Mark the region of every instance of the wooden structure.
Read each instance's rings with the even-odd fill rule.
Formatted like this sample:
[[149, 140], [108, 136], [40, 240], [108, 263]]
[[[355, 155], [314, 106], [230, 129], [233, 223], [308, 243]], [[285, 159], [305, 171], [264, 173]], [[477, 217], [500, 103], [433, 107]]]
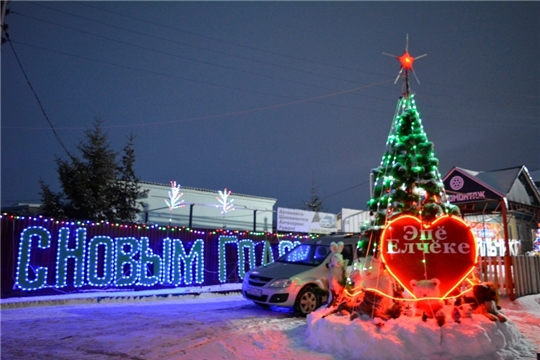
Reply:
[[[512, 294], [516, 297], [540, 293], [540, 256], [513, 256], [510, 261], [511, 265], [509, 273], [511, 274], [512, 278], [510, 282], [505, 278], [507, 273], [503, 256], [487, 256], [479, 258], [478, 273], [480, 280], [484, 282], [488, 281], [494, 283], [498, 288], [501, 295], [508, 296]], [[508, 283], [512, 284], [512, 288], [508, 288]]]
[[[522, 261], [510, 255], [509, 240], [510, 242], [509, 220], [512, 219], [518, 233], [513, 235], [519, 237], [523, 245], [523, 251], [532, 250], [532, 236], [533, 230], [538, 228], [540, 221], [540, 193], [525, 166], [517, 167], [486, 172], [474, 171], [456, 167], [452, 168], [443, 180], [449, 201], [459, 207], [462, 214], [465, 218], [469, 215], [488, 214], [499, 214], [503, 223], [505, 251], [503, 259], [503, 265], [505, 282], [504, 286], [510, 299], [514, 300], [515, 296], [514, 291], [515, 287], [514, 280], [529, 278], [522, 273], [524, 268], [519, 265], [514, 266], [513, 261]], [[530, 231], [518, 231], [520, 227]], [[530, 275], [538, 276], [538, 268], [535, 273]], [[527, 271], [534, 271], [534, 266]]]

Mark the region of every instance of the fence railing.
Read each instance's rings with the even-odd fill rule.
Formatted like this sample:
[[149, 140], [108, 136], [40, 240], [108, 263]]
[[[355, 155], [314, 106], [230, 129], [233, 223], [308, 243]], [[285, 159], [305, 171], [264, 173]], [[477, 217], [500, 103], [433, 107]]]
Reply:
[[540, 293], [540, 257], [536, 256], [516, 256], [512, 258], [513, 260], [513, 280], [516, 291], [516, 296], [520, 296]]
[[[512, 264], [511, 269], [512, 279], [514, 294], [516, 298], [522, 296], [540, 293], [540, 257], [536, 256], [512, 256], [511, 259]], [[507, 289], [505, 270], [504, 256], [485, 256], [480, 258], [479, 263], [479, 272], [480, 280], [485, 282], [488, 281], [494, 283], [499, 289], [501, 295], [505, 296], [510, 294], [511, 289]]]

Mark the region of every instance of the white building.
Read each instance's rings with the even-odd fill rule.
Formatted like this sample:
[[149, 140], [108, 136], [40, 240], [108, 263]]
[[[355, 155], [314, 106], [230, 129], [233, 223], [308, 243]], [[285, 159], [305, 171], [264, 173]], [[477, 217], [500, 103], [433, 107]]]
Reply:
[[225, 228], [232, 230], [267, 231], [271, 232], [273, 228], [273, 211], [277, 199], [264, 197], [233, 193], [229, 195], [227, 200], [232, 204], [233, 210], [223, 212], [223, 206], [219, 200], [223, 200], [217, 190], [213, 190], [185, 187], [180, 187], [181, 199], [183, 206], [179, 208], [170, 209], [165, 200], [170, 201], [171, 185], [146, 182], [140, 182], [141, 190], [148, 190], [147, 195], [139, 200], [144, 203], [143, 211], [140, 215], [138, 221], [150, 224], [181, 226], [192, 228], [214, 229]]
[[361, 231], [361, 227], [370, 221], [371, 217], [369, 211], [343, 208], [341, 212], [338, 216], [338, 228], [341, 232], [348, 233], [358, 233]]

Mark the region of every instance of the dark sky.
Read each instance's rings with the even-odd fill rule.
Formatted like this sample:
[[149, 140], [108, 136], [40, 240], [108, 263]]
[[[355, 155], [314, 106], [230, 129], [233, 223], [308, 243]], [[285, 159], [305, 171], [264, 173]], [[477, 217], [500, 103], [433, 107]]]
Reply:
[[[237, 193], [277, 198], [277, 207], [302, 208], [303, 201], [309, 200], [313, 181], [327, 211], [335, 214], [344, 208], [365, 209], [369, 194], [369, 172], [380, 163], [398, 99], [402, 91], [402, 82], [393, 85], [400, 66], [398, 61], [381, 53], [403, 55], [407, 33], [411, 56], [428, 55], [413, 64], [421, 84], [411, 77], [411, 84], [429, 141], [433, 141], [443, 177], [453, 166], [485, 171], [524, 165], [530, 170], [540, 169], [540, 2], [26, 2], [12, 1], [7, 19], [9, 37], [25, 72], [59, 138], [69, 151], [79, 156], [76, 147], [97, 116], [103, 118], [114, 150], [121, 150], [130, 131], [135, 134], [136, 170], [141, 180], [167, 184], [173, 179], [183, 186], [220, 190], [227, 188]], [[40, 202], [39, 178], [59, 189], [55, 156], [66, 159], [66, 154], [47, 121], [20, 68], [9, 42], [2, 45], [1, 100], [1, 198], [3, 207], [18, 202]]]

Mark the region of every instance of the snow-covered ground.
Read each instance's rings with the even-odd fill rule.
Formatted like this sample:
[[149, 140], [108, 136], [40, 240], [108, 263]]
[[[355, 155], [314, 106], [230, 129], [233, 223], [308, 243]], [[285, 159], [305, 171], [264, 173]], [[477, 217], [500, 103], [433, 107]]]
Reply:
[[505, 301], [505, 313], [510, 321], [493, 321], [481, 314], [472, 314], [454, 321], [451, 314], [454, 307], [449, 305], [445, 307], [446, 317], [444, 325], [439, 326], [436, 319], [428, 319], [424, 322], [420, 316], [404, 316], [386, 321], [368, 318], [350, 321], [349, 314], [337, 314], [324, 317], [330, 310], [322, 308], [308, 316], [308, 345], [325, 352], [337, 354], [345, 358], [372, 359], [506, 359], [535, 359], [540, 347], [540, 296], [530, 296], [519, 299], [515, 302]]
[[[434, 338], [431, 333], [443, 334], [437, 324], [423, 323], [424, 328], [407, 324], [397, 325], [399, 319], [389, 321], [379, 330], [369, 321], [355, 320], [351, 323], [346, 317], [332, 316], [319, 320], [318, 336], [326, 340], [333, 339], [335, 350], [325, 351], [313, 337], [316, 330], [307, 324], [321, 315], [310, 315], [308, 319], [298, 318], [289, 310], [265, 309], [245, 300], [236, 292], [227, 294], [205, 293], [198, 295], [132, 294], [89, 294], [85, 297], [67, 296], [34, 298], [32, 303], [21, 299], [2, 300], [1, 323], [1, 359], [254, 359], [360, 359], [389, 358], [389, 351], [401, 338], [405, 342], [414, 339], [415, 346], [410, 346], [402, 353], [392, 353], [390, 358], [408, 358], [412, 359], [441, 358], [445, 356], [429, 357], [430, 342], [441, 342], [441, 336]], [[500, 353], [499, 358], [536, 359], [536, 353], [540, 351], [540, 295], [530, 295], [512, 302], [502, 298], [503, 311], [510, 320], [507, 324], [495, 324], [486, 319], [485, 326], [503, 333], [515, 328], [517, 333], [510, 336], [513, 342], [508, 344], [509, 351]], [[474, 341], [485, 342], [497, 337], [472, 328], [465, 318], [460, 325], [447, 318], [442, 340], [459, 348], [460, 358], [484, 358], [476, 353], [480, 345], [470, 346]], [[370, 348], [369, 356], [362, 357], [338, 350], [355, 344], [368, 344]], [[390, 333], [393, 340], [375, 341], [386, 333]], [[349, 331], [343, 332], [342, 326], [350, 326]], [[458, 350], [450, 353], [454, 359]], [[493, 359], [493, 353], [484, 357]]]

